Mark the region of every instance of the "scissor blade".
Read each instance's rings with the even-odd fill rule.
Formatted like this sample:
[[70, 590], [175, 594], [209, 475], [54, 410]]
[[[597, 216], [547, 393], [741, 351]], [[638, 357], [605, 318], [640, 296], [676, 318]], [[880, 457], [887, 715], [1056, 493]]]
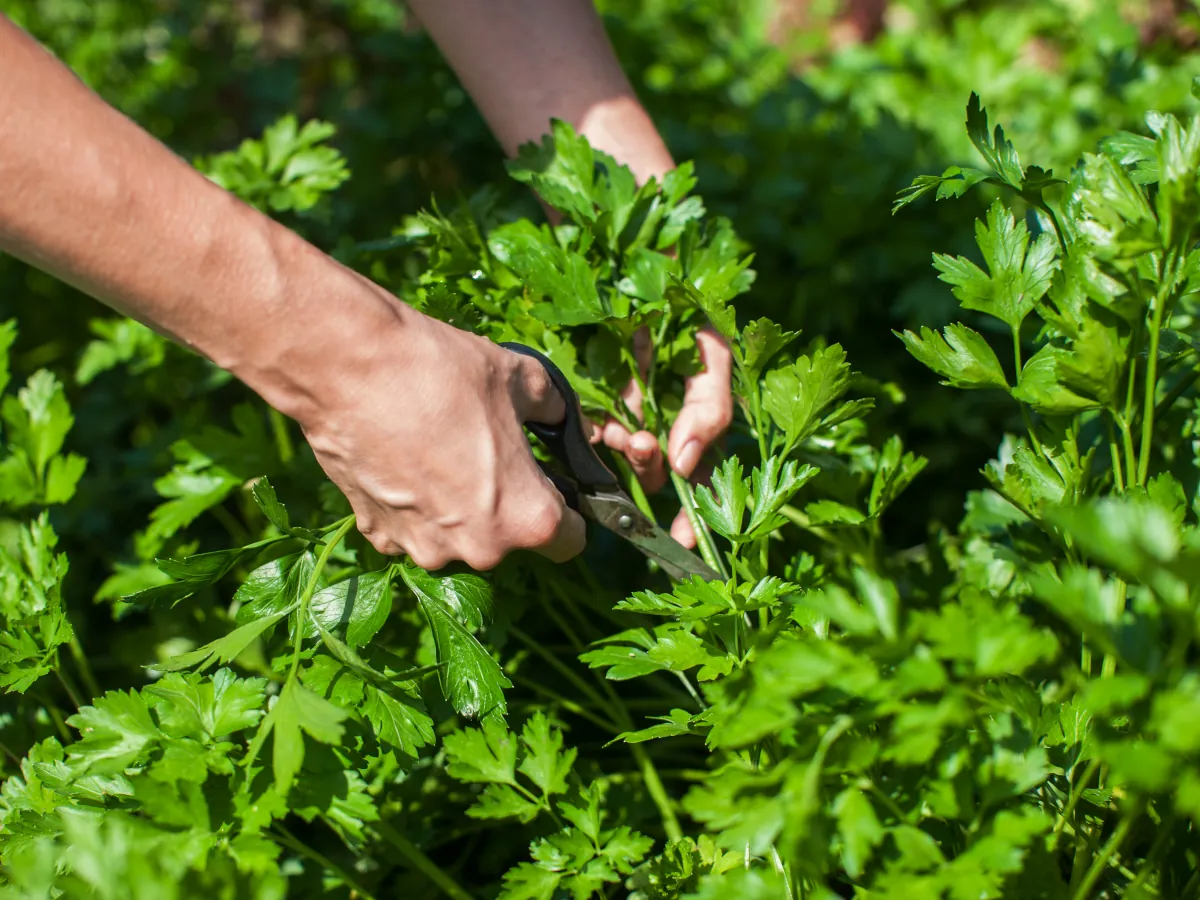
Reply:
[[719, 580], [721, 576], [698, 556], [685, 548], [641, 512], [629, 497], [617, 492], [601, 492], [592, 494], [582, 493], [579, 498], [580, 510], [584, 515], [632, 543], [643, 554], [656, 561], [669, 576], [677, 581], [696, 575], [706, 580]]

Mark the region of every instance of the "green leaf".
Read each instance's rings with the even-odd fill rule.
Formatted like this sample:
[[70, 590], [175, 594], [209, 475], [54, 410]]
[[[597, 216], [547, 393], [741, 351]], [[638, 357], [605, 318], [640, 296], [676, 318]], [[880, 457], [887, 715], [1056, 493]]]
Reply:
[[238, 679], [230, 669], [221, 668], [208, 679], [194, 673], [167, 675], [142, 692], [152, 698], [151, 704], [157, 713], [162, 732], [172, 737], [192, 737], [211, 741], [256, 726], [262, 717], [266, 682], [264, 678]]
[[764, 367], [780, 352], [799, 337], [799, 332], [785, 331], [769, 319], [761, 318], [747, 324], [732, 347], [737, 365], [746, 372], [748, 383], [755, 383]]
[[535, 303], [531, 310], [533, 315], [550, 325], [573, 326], [600, 323], [616, 314], [611, 305], [597, 290], [597, 280], [587, 259], [579, 253], [559, 245], [547, 228], [538, 229], [526, 220], [520, 221], [495, 229], [489, 237], [489, 249], [496, 259], [510, 269], [523, 284], [527, 293]]
[[491, 605], [490, 590], [483, 579], [473, 575], [434, 576], [408, 561], [399, 570], [404, 580], [415, 595], [433, 633], [438, 659], [445, 667], [438, 672], [442, 689], [458, 713], [471, 718], [505, 714], [506, 706], [503, 690], [512, 686], [500, 667], [469, 630], [481, 628], [490, 615]]
[[391, 744], [411, 756], [416, 756], [420, 748], [434, 743], [433, 724], [419, 697], [413, 696], [403, 701], [373, 685], [368, 684], [365, 689], [365, 699], [360, 708], [362, 713], [371, 725], [377, 738]]
[[268, 730], [273, 729], [274, 737], [273, 761], [274, 783], [280, 794], [286, 796], [302, 766], [305, 757], [304, 734], [321, 743], [335, 746], [340, 742], [344, 731], [342, 723], [348, 716], [348, 712], [315, 694], [296, 681], [288, 681], [264, 723]]
[[962, 324], [951, 324], [945, 328], [943, 334], [922, 326], [919, 336], [911, 331], [897, 333], [912, 355], [943, 378], [943, 384], [963, 389], [1008, 388], [1008, 384], [996, 354], [980, 334]]
[[806, 505], [804, 509], [805, 515], [809, 517], [810, 524], [820, 526], [852, 526], [861, 524], [867, 521], [867, 517], [859, 511], [851, 507], [833, 500], [823, 499]]
[[977, 242], [988, 267], [987, 274], [966, 258], [934, 254], [934, 265], [941, 274], [939, 279], [953, 286], [953, 292], [964, 308], [984, 312], [997, 318], [1015, 330], [1048, 290], [1058, 263], [1056, 258], [1057, 246], [1053, 237], [1044, 233], [1031, 243], [1026, 225], [1019, 221], [997, 200], [989, 209], [986, 222], [976, 222]]
[[474, 804], [467, 809], [466, 813], [469, 817], [479, 819], [498, 819], [515, 818], [526, 824], [533, 821], [542, 810], [541, 805], [528, 799], [520, 794], [512, 787], [507, 785], [493, 783], [487, 785]]
[[291, 526], [290, 517], [284, 504], [279, 500], [273, 487], [267, 478], [263, 477], [256, 481], [252, 490], [252, 495], [256, 503], [267, 518], [281, 533], [307, 540], [319, 542], [319, 537], [307, 529]]
[[928, 462], [925, 458], [917, 456], [910, 451], [904, 452], [899, 435], [893, 435], [885, 444], [879, 458], [869, 497], [868, 507], [871, 517], [877, 517], [885, 511], [924, 469]]
[[834, 799], [831, 809], [837, 821], [841, 847], [841, 859], [848, 875], [854, 879], [860, 879], [876, 848], [884, 839], [884, 831], [866, 794], [856, 787], [848, 787]]
[[232, 662], [237, 658], [257, 639], [281, 620], [291, 610], [286, 610], [270, 616], [254, 620], [195, 650], [164, 661], [153, 663], [148, 667], [168, 672], [197, 667], [201, 671], [215, 664]]
[[551, 122], [551, 134], [544, 136], [541, 144], [527, 143], [520, 146], [516, 158], [506, 164], [509, 175], [516, 180], [531, 186], [549, 206], [581, 222], [594, 222], [597, 216], [594, 196], [596, 173], [596, 154], [587, 141], [579, 137], [569, 123], [556, 119]]
[[505, 873], [503, 889], [497, 900], [552, 900], [562, 878], [560, 874], [530, 863], [521, 863]]
[[389, 568], [352, 577], [338, 582], [314, 594], [311, 599], [310, 610], [315, 622], [327, 630], [345, 630], [346, 640], [350, 647], [361, 647], [372, 639], [387, 620], [392, 605], [391, 582], [394, 568]]
[[563, 793], [567, 790], [567, 777], [570, 773], [577, 752], [575, 748], [563, 749], [563, 736], [561, 730], [552, 727], [544, 714], [538, 711], [526, 722], [522, 730], [522, 740], [525, 746], [525, 755], [518, 770], [536, 784], [545, 796]]
[[650, 716], [649, 720], [657, 720], [661, 723], [637, 731], [620, 733], [613, 741], [623, 741], [627, 743], [639, 743], [664, 737], [672, 737], [697, 733], [692, 726], [693, 718], [692, 714], [685, 710], [676, 708], [671, 710], [669, 716]]
[[849, 386], [850, 370], [845, 353], [840, 345], [834, 344], [797, 360], [790, 365], [767, 372], [763, 396], [763, 405], [776, 424], [785, 433], [787, 448], [792, 447], [804, 441], [818, 430], [821, 424], [821, 419], [828, 407], [842, 396]]
[[446, 772], [459, 781], [516, 785], [518, 744], [516, 736], [496, 720], [485, 720], [480, 728], [462, 729], [444, 737], [443, 747], [447, 757]]
[[982, 107], [979, 96], [973, 91], [968, 101], [966, 127], [968, 136], [994, 173], [1003, 181], [1016, 189], [1020, 189], [1025, 179], [1025, 174], [1014, 146], [1005, 137], [1002, 127], [996, 124], [994, 133], [989, 135], [987, 113]]
[[760, 467], [753, 470], [751, 477], [754, 506], [745, 537], [752, 540], [766, 536], [780, 527], [788, 521], [779, 511], [790, 502], [797, 491], [818, 474], [819, 470], [810, 464], [800, 465], [794, 460], [782, 461], [781, 457], [771, 456]]
[[731, 612], [733, 608], [733, 601], [729, 594], [727, 586], [718, 582], [708, 582], [694, 575], [689, 581], [676, 582], [670, 595], [646, 591], [636, 592], [629, 598], [618, 603], [614, 609], [644, 614], [677, 617], [684, 621], [707, 618]]
[[716, 532], [732, 540], [742, 537], [742, 526], [749, 486], [743, 477], [741, 465], [736, 457], [729, 457], [712, 475], [712, 487], [698, 486], [694, 495], [697, 508], [707, 524]]
[[664, 669], [665, 665], [650, 658], [647, 652], [654, 644], [654, 637], [644, 629], [632, 629], [605, 638], [597, 642], [595, 648], [580, 655], [579, 659], [592, 668], [607, 668], [606, 679], [620, 681], [643, 676]]
[[160, 739], [162, 734], [152, 719], [146, 702], [142, 695], [134, 691], [109, 691], [67, 719], [67, 723], [80, 731], [80, 739], [68, 747], [68, 753], [85, 771], [97, 773], [118, 773], [138, 760], [149, 747]]
[[234, 601], [238, 608], [234, 619], [239, 623], [250, 623], [260, 618], [275, 616], [281, 612], [295, 608], [315, 569], [316, 557], [310, 550], [301, 553], [282, 556], [252, 570], [234, 594]]

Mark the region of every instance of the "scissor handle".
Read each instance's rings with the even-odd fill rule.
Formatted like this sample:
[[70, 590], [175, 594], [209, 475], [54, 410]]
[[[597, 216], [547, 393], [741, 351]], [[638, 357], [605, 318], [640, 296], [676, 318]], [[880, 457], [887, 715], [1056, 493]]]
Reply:
[[[525, 427], [545, 444], [551, 455], [566, 467], [567, 473], [580, 490], [590, 492], [600, 489], [619, 489], [619, 482], [601, 459], [588, 438], [578, 396], [561, 370], [543, 354], [528, 346], [514, 342], [504, 342], [499, 345], [513, 352], [532, 358], [542, 365], [565, 402], [566, 412], [563, 421], [555, 425], [532, 422], [525, 423]], [[567, 499], [570, 506], [571, 494], [552, 475], [551, 479]]]

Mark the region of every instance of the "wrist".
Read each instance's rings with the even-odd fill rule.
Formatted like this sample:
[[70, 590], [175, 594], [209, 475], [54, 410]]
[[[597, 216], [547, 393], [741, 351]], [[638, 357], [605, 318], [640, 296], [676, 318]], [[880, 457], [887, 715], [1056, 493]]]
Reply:
[[645, 109], [632, 95], [625, 95], [602, 101], [591, 106], [578, 122], [578, 132], [587, 138], [592, 146], [602, 150], [630, 168], [640, 185], [653, 177], [661, 182], [663, 175], [675, 168], [675, 162]]
[[256, 318], [237, 338], [226, 343], [224, 350], [209, 355], [217, 364], [230, 371], [276, 409], [300, 423], [307, 430], [320, 424], [329, 414], [353, 396], [356, 384], [361, 384], [381, 358], [400, 356], [410, 320], [420, 314], [363, 276], [343, 266], [290, 231], [280, 228], [272, 238], [272, 277], [267, 278], [267, 296], [254, 305]]

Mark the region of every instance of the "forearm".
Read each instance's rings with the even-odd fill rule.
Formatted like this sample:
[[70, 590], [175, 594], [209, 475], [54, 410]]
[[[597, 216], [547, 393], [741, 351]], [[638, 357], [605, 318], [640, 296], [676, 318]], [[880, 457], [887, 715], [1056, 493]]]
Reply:
[[670, 155], [620, 67], [591, 0], [410, 0], [410, 5], [438, 45], [483, 114], [506, 153], [513, 155], [522, 143], [538, 139], [548, 131], [551, 117], [569, 121], [595, 145], [629, 166], [640, 181], [662, 174], [675, 166]]
[[[301, 416], [313, 402], [305, 376], [324, 352], [401, 313], [382, 293], [293, 234], [214, 185], [95, 95], [24, 33], [0, 15], [0, 248], [48, 271], [110, 305], [162, 331], [233, 372], [284, 412]], [[337, 311], [329, 309], [330, 297], [338, 297]]]

